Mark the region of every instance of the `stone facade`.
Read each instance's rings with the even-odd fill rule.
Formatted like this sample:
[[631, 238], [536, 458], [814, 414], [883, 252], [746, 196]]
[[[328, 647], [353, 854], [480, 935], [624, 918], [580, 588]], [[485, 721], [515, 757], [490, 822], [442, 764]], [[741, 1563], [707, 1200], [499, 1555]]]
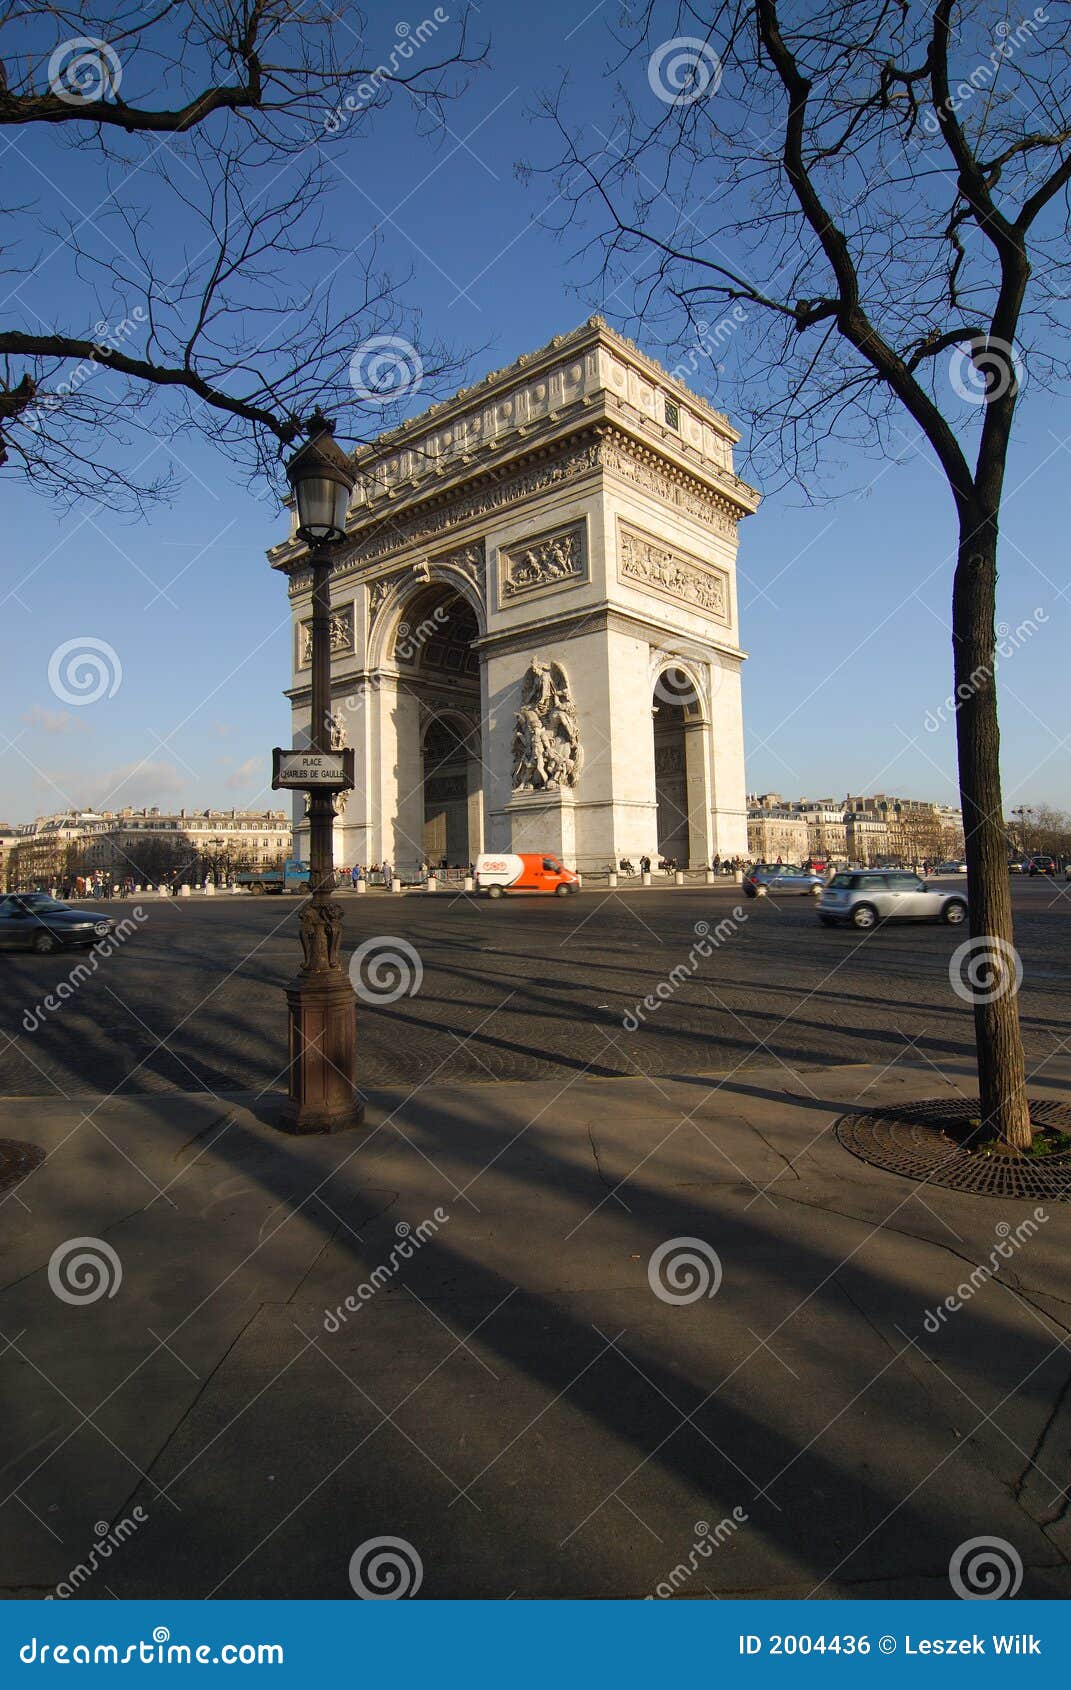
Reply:
[[748, 799], [749, 824], [770, 816], [803, 818], [807, 825], [809, 854], [832, 863], [852, 862], [866, 866], [892, 864], [914, 865], [963, 856], [963, 831], [961, 810], [926, 800], [891, 796], [884, 794], [849, 796], [841, 800], [833, 798], [788, 800], [775, 793], [765, 793]]
[[[732, 472], [737, 436], [726, 420], [597, 318], [357, 451], [348, 535], [333, 573], [333, 705], [356, 752], [357, 785], [336, 825], [336, 862], [346, 866], [390, 860], [403, 875], [424, 860], [472, 860], [480, 849], [554, 850], [583, 871], [663, 849], [697, 866], [747, 849], [735, 558], [738, 520], [756, 509], [759, 496]], [[304, 630], [310, 619], [310, 581], [301, 544], [292, 538], [269, 554], [288, 579], [295, 633], [291, 697], [295, 746], [308, 742], [310, 698]]]
[[156, 808], [134, 809], [129, 806], [118, 812], [67, 812], [38, 818], [13, 832], [4, 875], [9, 888], [47, 887], [89, 872], [110, 870], [118, 879], [131, 878], [138, 882], [171, 878], [172, 871], [223, 872], [280, 866], [292, 850], [292, 822], [287, 810], [248, 812], [239, 809], [163, 812]]
[[809, 837], [807, 823], [803, 818], [785, 814], [752, 814], [747, 821], [748, 855], [751, 860], [759, 862], [776, 862], [779, 858], [784, 863], [801, 864], [809, 855]]

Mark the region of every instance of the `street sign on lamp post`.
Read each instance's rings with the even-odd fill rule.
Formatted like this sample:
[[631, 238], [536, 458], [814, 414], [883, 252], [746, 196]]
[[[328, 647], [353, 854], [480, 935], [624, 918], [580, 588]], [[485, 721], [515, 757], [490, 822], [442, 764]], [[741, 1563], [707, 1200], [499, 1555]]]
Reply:
[[288, 1099], [281, 1122], [289, 1131], [302, 1134], [340, 1131], [361, 1124], [363, 1108], [356, 1096], [355, 999], [350, 980], [340, 962], [343, 910], [334, 896], [333, 836], [336, 793], [353, 786], [353, 750], [337, 751], [331, 747], [331, 621], [330, 580], [334, 547], [345, 538], [346, 514], [355, 479], [348, 459], [333, 438], [333, 425], [317, 411], [307, 424], [308, 438], [286, 465], [298, 513], [297, 536], [310, 547], [308, 562], [312, 575], [311, 670], [311, 727], [309, 748], [273, 752], [273, 787], [304, 789], [307, 793], [310, 834], [310, 897], [299, 912], [303, 965], [287, 989], [289, 1032]]

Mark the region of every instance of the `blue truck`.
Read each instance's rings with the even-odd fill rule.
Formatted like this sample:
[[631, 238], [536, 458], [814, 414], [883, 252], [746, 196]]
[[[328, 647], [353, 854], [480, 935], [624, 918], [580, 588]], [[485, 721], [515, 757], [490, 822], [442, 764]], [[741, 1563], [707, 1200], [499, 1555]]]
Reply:
[[247, 871], [236, 875], [236, 884], [240, 887], [246, 887], [255, 893], [308, 893], [310, 882], [310, 872], [308, 862], [289, 858], [282, 869]]

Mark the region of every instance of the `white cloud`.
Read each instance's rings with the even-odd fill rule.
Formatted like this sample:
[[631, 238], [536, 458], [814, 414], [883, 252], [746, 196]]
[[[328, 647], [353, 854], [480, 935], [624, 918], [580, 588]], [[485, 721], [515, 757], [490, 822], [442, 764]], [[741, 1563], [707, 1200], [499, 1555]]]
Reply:
[[265, 757], [257, 755], [249, 758], [235, 768], [227, 777], [225, 784], [227, 791], [241, 791], [260, 784], [266, 779]]
[[163, 761], [140, 759], [123, 765], [97, 772], [85, 769], [41, 769], [36, 786], [44, 794], [47, 810], [52, 811], [67, 807], [116, 811], [128, 806], [139, 808], [161, 803], [185, 792], [188, 778], [173, 765]]
[[88, 726], [83, 720], [76, 718], [68, 711], [51, 711], [35, 703], [21, 718], [26, 725], [48, 734], [56, 735], [71, 732], [85, 732]]

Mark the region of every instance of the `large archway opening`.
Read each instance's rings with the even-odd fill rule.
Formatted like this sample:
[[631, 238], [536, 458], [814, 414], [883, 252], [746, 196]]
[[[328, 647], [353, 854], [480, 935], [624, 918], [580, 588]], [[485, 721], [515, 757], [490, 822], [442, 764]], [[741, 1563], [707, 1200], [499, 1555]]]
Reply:
[[417, 854], [434, 868], [446, 867], [464, 871], [482, 847], [482, 794], [480, 665], [474, 646], [479, 630], [475, 612], [466, 599], [449, 587], [432, 583], [411, 599], [394, 633], [392, 654], [404, 690], [417, 698], [420, 723], [421, 832]]
[[425, 860], [433, 867], [465, 868], [476, 856], [479, 846], [470, 837], [471, 772], [474, 761], [470, 730], [455, 719], [434, 716], [425, 728], [422, 749], [422, 767], [424, 818], [423, 844]]
[[703, 866], [707, 859], [705, 752], [705, 727], [701, 704], [693, 680], [682, 668], [665, 669], [655, 682], [652, 705], [654, 745], [657, 847], [659, 858], [685, 868]]

